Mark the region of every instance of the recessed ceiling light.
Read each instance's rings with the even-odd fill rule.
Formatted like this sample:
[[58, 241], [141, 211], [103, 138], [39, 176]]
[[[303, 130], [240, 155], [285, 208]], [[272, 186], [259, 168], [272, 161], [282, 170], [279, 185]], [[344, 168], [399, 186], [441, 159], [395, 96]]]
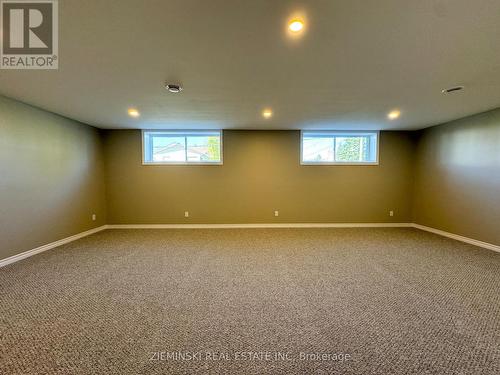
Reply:
[[464, 88], [464, 86], [453, 86], [455, 87], [446, 88], [448, 89], [443, 89], [441, 92], [445, 94], [451, 93], [463, 90]]
[[183, 90], [182, 86], [181, 86], [177, 84], [166, 84], [165, 87], [169, 92], [174, 93], [178, 93], [182, 91]]
[[264, 109], [262, 112], [262, 116], [266, 119], [268, 119], [272, 117], [273, 113], [271, 109]]
[[399, 110], [394, 110], [390, 112], [389, 112], [387, 116], [390, 120], [394, 120], [400, 117], [401, 113]]
[[294, 33], [297, 33], [303, 30], [304, 26], [304, 22], [300, 20], [296, 19], [293, 20], [289, 22], [289, 30]]
[[129, 108], [128, 111], [129, 116], [136, 118], [140, 116], [140, 112], [137, 109], [133, 108]]

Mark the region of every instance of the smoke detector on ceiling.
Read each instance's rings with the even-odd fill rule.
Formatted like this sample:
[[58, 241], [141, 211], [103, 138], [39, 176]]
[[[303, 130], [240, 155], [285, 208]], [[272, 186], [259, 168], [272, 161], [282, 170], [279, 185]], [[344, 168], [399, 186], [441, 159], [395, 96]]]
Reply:
[[442, 90], [441, 92], [444, 94], [448, 94], [453, 93], [458, 91], [462, 91], [464, 88], [464, 86], [455, 86], [453, 87], [447, 88]]
[[183, 90], [182, 86], [181, 86], [177, 84], [166, 84], [165, 87], [169, 92], [174, 93], [178, 93], [182, 91]]

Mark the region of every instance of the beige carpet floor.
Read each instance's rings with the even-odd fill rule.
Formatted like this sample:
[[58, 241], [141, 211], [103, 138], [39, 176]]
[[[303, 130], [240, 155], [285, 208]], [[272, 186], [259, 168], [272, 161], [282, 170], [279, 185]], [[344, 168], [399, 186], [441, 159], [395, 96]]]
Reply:
[[0, 374], [394, 374], [500, 374], [500, 254], [412, 229], [285, 229], [183, 230], [108, 230], [0, 269]]

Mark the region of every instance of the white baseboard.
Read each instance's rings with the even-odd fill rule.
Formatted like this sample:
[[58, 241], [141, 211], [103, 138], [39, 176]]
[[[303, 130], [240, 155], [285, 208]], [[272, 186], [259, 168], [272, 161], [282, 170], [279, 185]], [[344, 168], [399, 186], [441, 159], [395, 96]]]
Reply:
[[224, 229], [247, 228], [359, 228], [406, 227], [412, 227], [412, 223], [254, 223], [250, 224], [112, 224], [107, 226], [107, 229]]
[[105, 225], [68, 237], [4, 259], [0, 260], [0, 268], [7, 265], [32, 256], [90, 235], [108, 229], [223, 229], [246, 228], [383, 228], [406, 227], [411, 227], [436, 234], [490, 250], [500, 252], [500, 246], [466, 237], [414, 223], [257, 223], [253, 224], [121, 224]]
[[106, 229], [219, 229], [252, 228], [383, 228], [406, 227], [410, 227], [434, 233], [446, 237], [487, 249], [500, 252], [500, 246], [462, 236], [425, 226], [414, 223], [254, 223], [252, 224], [116, 224], [108, 225]]
[[446, 237], [466, 243], [480, 247], [495, 251], [500, 253], [500, 246], [485, 242], [459, 235], [437, 229], [430, 227], [424, 226], [419, 224], [413, 223], [411, 227]]
[[54, 248], [68, 243], [90, 235], [101, 231], [107, 229], [107, 224], [99, 227], [83, 232], [77, 234], [42, 246], [12, 256], [4, 259], [0, 259], [0, 268], [12, 263], [16, 262], [34, 255]]
[[256, 223], [254, 224], [121, 224], [105, 225], [62, 239], [0, 260], [0, 268], [10, 264], [54, 248], [107, 229], [220, 229], [243, 228], [360, 228], [405, 227], [412, 227], [412, 223]]

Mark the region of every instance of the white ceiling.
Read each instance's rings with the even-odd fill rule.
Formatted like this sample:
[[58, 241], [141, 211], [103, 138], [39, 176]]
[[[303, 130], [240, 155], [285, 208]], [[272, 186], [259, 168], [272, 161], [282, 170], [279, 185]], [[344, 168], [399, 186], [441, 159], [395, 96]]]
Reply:
[[[317, 0], [313, 1], [259, 0], [63, 0], [59, 2], [60, 35], [59, 71], [0, 70], [0, 93], [22, 101], [101, 128], [201, 128], [290, 129], [308, 128], [363, 129], [418, 129], [500, 106], [500, 0]], [[307, 19], [307, 30], [301, 38], [291, 40], [286, 32], [286, 21], [297, 12]], [[163, 87], [165, 81], [183, 84], [184, 92], [170, 95]], [[450, 95], [441, 94], [441, 89], [458, 84], [465, 85], [467, 90]], [[388, 121], [385, 114], [393, 108], [399, 108], [403, 114], [399, 120]], [[273, 107], [274, 117], [265, 121], [259, 113], [265, 107]], [[127, 107], [137, 107], [142, 114], [137, 120], [127, 116]]]

